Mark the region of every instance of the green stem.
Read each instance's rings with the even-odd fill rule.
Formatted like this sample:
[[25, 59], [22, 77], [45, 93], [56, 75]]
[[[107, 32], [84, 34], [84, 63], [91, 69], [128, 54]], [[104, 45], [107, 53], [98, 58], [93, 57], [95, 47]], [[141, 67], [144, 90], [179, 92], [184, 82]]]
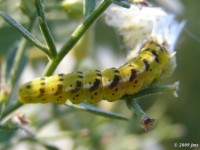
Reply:
[[23, 105], [18, 101], [16, 103], [11, 105], [12, 106], [7, 107], [3, 113], [0, 119], [1, 121], [3, 119], [12, 112], [16, 110], [17, 109]]
[[88, 29], [97, 19], [110, 5], [112, 2], [112, 0], [104, 0], [93, 13], [89, 16], [87, 20], [80, 24], [72, 34], [69, 40], [64, 45], [61, 49], [57, 57], [51, 61], [50, 61], [45, 70], [44, 75], [47, 76], [52, 75], [52, 74], [55, 70], [58, 65], [65, 56], [79, 40], [82, 36]]
[[148, 117], [148, 116], [137, 103], [135, 100], [131, 99], [126, 99], [126, 103], [128, 108], [133, 111], [134, 111], [136, 115], [141, 121], [142, 127], [146, 130], [144, 131], [148, 131], [151, 130], [154, 124], [155, 119]]
[[51, 52], [51, 57], [55, 57], [57, 54], [55, 43], [51, 33], [48, 27], [48, 26], [45, 16], [43, 2], [42, 4], [41, 0], [35, 0], [35, 4], [38, 14], [38, 21], [42, 32], [46, 42], [49, 48], [50, 54]]
[[26, 39], [22, 39], [20, 43], [19, 44], [18, 50], [16, 55], [15, 58], [12, 69], [10, 75], [10, 77], [8, 81], [8, 84], [9, 86], [11, 90], [14, 85], [16, 80], [16, 73], [20, 66], [24, 53], [26, 49], [27, 41]]
[[129, 109], [134, 111], [138, 117], [144, 119], [149, 118], [147, 115], [142, 109], [135, 101], [136, 100], [131, 99], [127, 99], [126, 102], [127, 105]]

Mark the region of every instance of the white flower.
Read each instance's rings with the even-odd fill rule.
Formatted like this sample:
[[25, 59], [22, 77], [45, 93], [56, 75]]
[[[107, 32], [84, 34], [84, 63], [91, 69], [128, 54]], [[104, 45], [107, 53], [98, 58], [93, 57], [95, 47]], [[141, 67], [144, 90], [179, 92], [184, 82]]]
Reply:
[[175, 46], [177, 42], [177, 40], [185, 24], [185, 21], [184, 21], [180, 23], [175, 20], [175, 16], [172, 14], [166, 14], [166, 15], [160, 18], [159, 19], [157, 22], [155, 22], [151, 35], [151, 39], [152, 38], [158, 42], [159, 44], [164, 45], [167, 50], [172, 54], [173, 54], [175, 50]]
[[135, 53], [137, 54], [140, 47], [143, 43], [144, 41], [153, 40], [164, 46], [171, 53], [175, 52], [174, 51], [175, 45], [180, 34], [184, 26], [185, 22], [180, 23], [175, 20], [175, 16], [166, 12], [162, 9], [158, 7], [145, 7], [139, 8], [139, 7], [135, 5], [131, 5], [130, 9], [119, 7], [121, 6], [112, 5], [106, 12], [106, 20], [107, 24], [116, 28], [121, 36], [123, 37], [125, 45]]

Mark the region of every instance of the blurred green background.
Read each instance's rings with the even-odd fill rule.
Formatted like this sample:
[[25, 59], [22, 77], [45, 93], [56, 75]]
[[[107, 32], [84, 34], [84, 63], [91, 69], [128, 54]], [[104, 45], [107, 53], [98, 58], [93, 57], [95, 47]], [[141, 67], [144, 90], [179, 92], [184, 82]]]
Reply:
[[[106, 102], [102, 102], [97, 106], [103, 109], [124, 114], [133, 118], [131, 122], [126, 122], [105, 118], [89, 113], [76, 110], [62, 106], [57, 106], [49, 104], [45, 105], [25, 105], [17, 111], [25, 112], [27, 117], [32, 123], [29, 127], [37, 137], [41, 140], [51, 144], [61, 149], [75, 149], [82, 150], [86, 149], [111, 150], [135, 150], [139, 149], [144, 150], [163, 150], [188, 149], [187, 144], [198, 144], [198, 148], [191, 148], [196, 150], [200, 149], [200, 114], [200, 64], [200, 29], [199, 6], [199, 0], [187, 1], [189, 0], [182, 0], [181, 2], [184, 7], [183, 12], [177, 15], [180, 20], [186, 19], [187, 23], [177, 45], [177, 69], [173, 75], [163, 83], [172, 83], [175, 81], [180, 81], [179, 97], [175, 98], [168, 93], [161, 95], [151, 96], [140, 100], [139, 103], [149, 116], [157, 119], [155, 127], [152, 131], [146, 133], [140, 126], [136, 117], [127, 108], [124, 102], [120, 101], [112, 104]], [[94, 28], [93, 42], [90, 46], [94, 50], [87, 52], [89, 64], [97, 59], [96, 64], [90, 67], [99, 67], [99, 61], [97, 48], [101, 50], [105, 47], [109, 47], [113, 50], [112, 55], [113, 53], [115, 62], [118, 58], [125, 58], [123, 48], [120, 44], [115, 32], [111, 27], [106, 26], [101, 18]], [[74, 28], [79, 23], [79, 19], [71, 19], [71, 14], [60, 8], [47, 10], [47, 17], [56, 42], [59, 47], [70, 34]], [[5, 148], [5, 144], [12, 149], [44, 149], [45, 146], [27, 139], [27, 135], [22, 131], [0, 131], [0, 146]], [[1, 19], [0, 22], [0, 63], [3, 63], [9, 51], [10, 46], [20, 39], [21, 36]], [[5, 11], [22, 24], [26, 25], [27, 19], [19, 10], [17, 6], [17, 1], [8, 0], [0, 3], [0, 9]], [[45, 66], [46, 60], [43, 55], [37, 53], [35, 57], [28, 55], [31, 68], [34, 73], [33, 77], [40, 76]], [[38, 25], [37, 24], [33, 32], [40, 38]], [[47, 0], [45, 4], [49, 3], [60, 2], [55, 0]], [[89, 69], [87, 60], [82, 70]], [[74, 69], [81, 69], [81, 65], [78, 66], [74, 65]], [[65, 112], [64, 115], [57, 117], [60, 112]], [[173, 145], [176, 143], [182, 148], [178, 148]], [[169, 3], [174, 1], [167, 0]], [[21, 139], [17, 143], [17, 139]], [[45, 122], [45, 119], [50, 122]], [[167, 5], [164, 6], [168, 9]], [[108, 67], [112, 67], [110, 64]]]

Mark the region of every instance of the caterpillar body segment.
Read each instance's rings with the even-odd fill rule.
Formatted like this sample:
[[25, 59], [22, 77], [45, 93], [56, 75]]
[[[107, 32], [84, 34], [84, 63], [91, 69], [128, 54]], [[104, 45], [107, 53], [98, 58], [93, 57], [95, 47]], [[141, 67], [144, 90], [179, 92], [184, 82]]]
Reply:
[[102, 101], [103, 96], [103, 92], [102, 79], [102, 75], [100, 71], [99, 70], [95, 70], [93, 71], [89, 71], [85, 72], [83, 82], [83, 87], [84, 91], [83, 95], [82, 95], [84, 99], [82, 100], [86, 100], [85, 99], [90, 103], [96, 103], [100, 101], [101, 99]]
[[103, 70], [102, 73], [103, 91], [104, 89], [103, 98], [104, 99], [105, 99], [109, 101], [115, 101], [120, 99], [125, 93], [125, 89], [122, 76], [120, 71], [118, 69], [114, 68], [110, 68], [110, 69]]
[[170, 60], [170, 53], [162, 46], [154, 42], [147, 42], [138, 54], [138, 56], [129, 61], [129, 62], [118, 68], [112, 68], [101, 71], [97, 70], [88, 71], [84, 73], [80, 72], [75, 72], [67, 74], [60, 74], [49, 77], [38, 78], [34, 80], [23, 85], [20, 89], [18, 94], [19, 100], [23, 103], [47, 103], [52, 102], [60, 104], [64, 103], [66, 100], [70, 100], [73, 103], [80, 103], [86, 99], [89, 103], [96, 103], [104, 99], [110, 101], [115, 101], [121, 99], [125, 95], [132, 95], [138, 92], [143, 88], [148, 86], [152, 83], [160, 80], [160, 79], [166, 71], [165, 68], [170, 69], [166, 67]]

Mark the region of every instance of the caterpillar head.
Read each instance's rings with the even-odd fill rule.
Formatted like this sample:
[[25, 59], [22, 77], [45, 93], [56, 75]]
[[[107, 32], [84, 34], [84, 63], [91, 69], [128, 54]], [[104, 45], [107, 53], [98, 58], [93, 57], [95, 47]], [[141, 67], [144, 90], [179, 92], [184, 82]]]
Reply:
[[165, 77], [163, 78], [168, 77], [172, 75], [177, 65], [176, 62], [176, 51], [172, 50], [170, 52], [170, 45], [166, 42], [168, 41], [162, 41], [162, 44], [160, 40], [159, 42], [158, 39], [153, 39], [153, 36], [149, 43], [152, 44], [156, 45], [153, 47], [159, 51], [157, 52], [161, 51], [165, 56], [163, 57], [163, 61], [166, 61], [165, 65], [163, 67], [161, 78], [163, 77]]
[[159, 53], [159, 57], [160, 65], [164, 66], [162, 68], [162, 73], [160, 78], [168, 77], [171, 76], [175, 69], [177, 65], [176, 64], [176, 52], [174, 51], [171, 53], [169, 50], [169, 45], [165, 42], [160, 43], [158, 40], [152, 37], [151, 38], [147, 40], [143, 46], [143, 49], [141, 51], [145, 50], [150, 48], [151, 49], [155, 50], [158, 55]]
[[157, 43], [165, 49], [168, 53], [168, 59], [166, 64], [164, 68], [163, 67], [162, 77], [166, 77], [171, 76], [171, 75], [174, 71], [176, 67], [176, 53], [175, 48], [177, 41], [186, 22], [184, 21], [180, 22], [182, 23], [177, 22], [174, 15], [172, 14], [165, 14], [167, 15], [159, 19], [159, 21], [155, 22], [154, 25], [151, 35], [148, 39], [152, 40]]

